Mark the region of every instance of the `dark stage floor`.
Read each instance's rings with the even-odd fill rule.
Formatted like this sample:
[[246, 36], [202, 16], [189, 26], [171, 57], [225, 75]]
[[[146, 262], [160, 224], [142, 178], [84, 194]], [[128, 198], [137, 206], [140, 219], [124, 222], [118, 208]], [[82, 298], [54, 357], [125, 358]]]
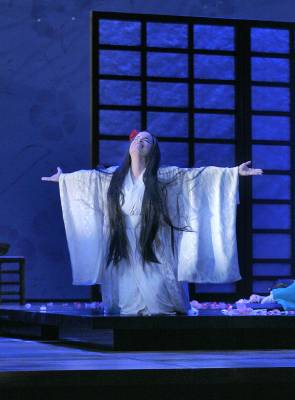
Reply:
[[109, 398], [124, 398], [135, 395], [142, 399], [195, 398], [226, 399], [230, 398], [243, 399], [248, 397], [266, 399], [283, 392], [290, 396], [295, 386], [295, 350], [234, 351], [130, 352], [97, 351], [88, 349], [68, 347], [59, 341], [37, 341], [0, 337], [0, 386], [1, 400], [6, 398], [21, 399], [44, 399], [55, 398], [68, 399], [79, 395], [84, 396], [105, 395]]
[[[1, 304], [0, 309], [0, 399], [52, 399], [95, 398], [122, 399], [134, 397], [142, 399], [273, 399], [284, 396], [293, 396], [295, 389], [295, 356], [294, 335], [295, 317], [291, 315], [256, 315], [224, 316], [220, 310], [201, 310], [199, 315], [163, 317], [136, 317], [104, 316], [89, 307], [77, 310], [73, 304], [50, 304], [45, 311], [40, 310], [40, 303], [27, 308], [13, 304]], [[163, 347], [158, 351], [128, 351], [127, 346], [135, 347], [142, 348]], [[245, 345], [258, 347], [241, 350], [237, 346]], [[169, 350], [169, 346], [185, 347], [177, 350]], [[121, 346], [125, 351], [115, 350]], [[214, 346], [222, 348], [214, 350]], [[185, 349], [191, 347], [198, 349]]]

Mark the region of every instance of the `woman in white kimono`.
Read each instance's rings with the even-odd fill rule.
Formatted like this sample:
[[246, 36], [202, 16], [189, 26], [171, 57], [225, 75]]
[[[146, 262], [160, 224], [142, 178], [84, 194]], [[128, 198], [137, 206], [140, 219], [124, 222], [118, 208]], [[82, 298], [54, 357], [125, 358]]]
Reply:
[[238, 200], [238, 175], [260, 175], [263, 170], [248, 168], [249, 162], [233, 168], [204, 167], [198, 168], [160, 167], [160, 152], [157, 138], [146, 131], [138, 132], [134, 130], [130, 136], [131, 144], [121, 166], [97, 170], [86, 170], [63, 174], [60, 168], [54, 176], [41, 178], [48, 181], [59, 182], [61, 202], [73, 274], [73, 284], [84, 285], [101, 284], [102, 297], [106, 313], [118, 313], [126, 315], [143, 315], [187, 313], [190, 308], [187, 282], [210, 283], [234, 282], [240, 279], [236, 241], [236, 207]]

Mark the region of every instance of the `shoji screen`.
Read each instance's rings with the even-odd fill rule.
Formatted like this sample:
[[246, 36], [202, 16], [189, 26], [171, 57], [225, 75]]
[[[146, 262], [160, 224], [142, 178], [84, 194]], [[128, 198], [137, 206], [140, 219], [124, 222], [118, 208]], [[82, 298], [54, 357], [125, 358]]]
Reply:
[[267, 175], [262, 179], [253, 178], [252, 197], [252, 223], [253, 235], [252, 272], [253, 280], [252, 287], [253, 291], [262, 293], [272, 286], [274, 280], [279, 277], [288, 277], [292, 275], [292, 234], [294, 230], [294, 196], [294, 130], [291, 135], [292, 122], [290, 85], [294, 69], [293, 61], [294, 53], [294, 45], [293, 30], [263, 27], [251, 27], [250, 43], [251, 61], [251, 146], [252, 157], [255, 163], [265, 169]]
[[162, 152], [162, 164], [189, 167], [211, 165], [230, 167], [252, 158], [254, 165], [265, 169], [265, 176], [241, 179], [241, 203], [239, 207], [238, 232], [240, 263], [243, 279], [240, 284], [232, 283], [220, 285], [198, 285], [197, 290], [201, 298], [235, 297], [247, 295], [251, 291], [265, 292], [276, 278], [292, 275], [292, 237], [294, 228], [292, 199], [293, 159], [292, 117], [291, 106], [293, 100], [291, 90], [293, 54], [293, 30], [288, 26], [273, 23], [257, 24], [246, 21], [230, 21], [193, 18], [93, 12], [92, 21], [92, 164], [116, 165], [120, 162], [128, 147], [128, 135], [133, 128], [149, 130], [158, 136]]

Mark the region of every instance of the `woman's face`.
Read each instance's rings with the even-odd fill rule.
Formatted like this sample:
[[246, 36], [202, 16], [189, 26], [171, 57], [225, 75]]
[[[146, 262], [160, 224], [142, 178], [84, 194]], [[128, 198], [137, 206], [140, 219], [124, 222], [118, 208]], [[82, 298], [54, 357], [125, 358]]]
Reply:
[[153, 138], [152, 136], [149, 132], [143, 131], [137, 134], [133, 140], [130, 146], [129, 151], [130, 156], [134, 155], [135, 154], [145, 157], [149, 154], [153, 146]]

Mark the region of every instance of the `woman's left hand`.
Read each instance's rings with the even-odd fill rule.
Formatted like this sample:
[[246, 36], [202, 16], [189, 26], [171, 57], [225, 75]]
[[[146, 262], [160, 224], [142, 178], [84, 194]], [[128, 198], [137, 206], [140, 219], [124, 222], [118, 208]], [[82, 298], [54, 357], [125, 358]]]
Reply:
[[244, 176], [248, 176], [261, 175], [263, 174], [263, 170], [261, 169], [255, 169], [248, 166], [251, 164], [251, 161], [246, 161], [248, 162], [243, 163], [238, 167], [239, 175]]

